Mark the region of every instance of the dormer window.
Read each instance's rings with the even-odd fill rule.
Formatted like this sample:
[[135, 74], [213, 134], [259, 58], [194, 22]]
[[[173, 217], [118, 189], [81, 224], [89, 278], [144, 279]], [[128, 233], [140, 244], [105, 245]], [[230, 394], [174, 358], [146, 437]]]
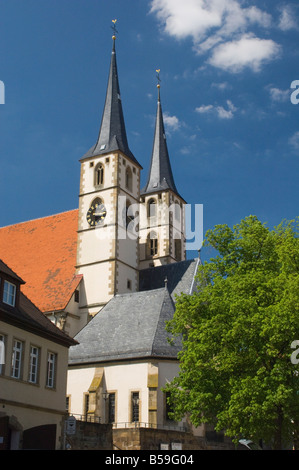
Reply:
[[16, 294], [16, 286], [8, 281], [5, 280], [4, 282], [3, 297], [3, 302], [9, 305], [14, 307], [15, 306]]

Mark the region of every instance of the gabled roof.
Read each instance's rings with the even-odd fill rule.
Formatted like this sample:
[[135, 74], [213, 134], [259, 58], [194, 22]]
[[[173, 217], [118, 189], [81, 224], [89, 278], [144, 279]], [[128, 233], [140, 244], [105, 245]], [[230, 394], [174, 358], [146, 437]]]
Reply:
[[141, 166], [136, 159], [129, 148], [126, 131], [122, 106], [120, 91], [117, 68], [115, 45], [115, 39], [113, 39], [113, 46], [110, 67], [105, 104], [98, 138], [96, 144], [85, 154], [81, 160], [94, 156], [105, 154], [116, 151], [120, 151], [128, 157], [141, 168]]
[[176, 359], [181, 347], [180, 338], [174, 338], [174, 343], [170, 344], [168, 340], [171, 335], [165, 331], [166, 322], [172, 318], [174, 311], [174, 304], [166, 287], [156, 290], [117, 295], [110, 300], [106, 305], [77, 335], [75, 339], [79, 344], [70, 348], [69, 355], [69, 365], [76, 364], [139, 359], [144, 358], [153, 358]]
[[0, 272], [3, 273], [8, 276], [14, 280], [19, 284], [25, 284], [25, 281], [18, 276], [9, 266], [0, 259]]
[[20, 292], [19, 303], [19, 307], [11, 307], [2, 303], [0, 305], [1, 321], [5, 322], [32, 333], [68, 347], [72, 345], [77, 344], [75, 340], [62, 331], [51, 322], [22, 292]]
[[160, 88], [158, 88], [158, 97], [155, 129], [154, 138], [150, 168], [146, 185], [141, 191], [141, 195], [155, 193], [160, 191], [171, 190], [180, 197], [177, 189], [174, 180], [169, 157], [165, 131], [163, 117], [160, 95]]
[[[23, 330], [29, 331], [37, 335], [68, 347], [71, 345], [77, 344], [76, 341], [71, 338], [54, 325], [21, 291], [18, 296], [18, 300], [15, 306], [8, 305], [0, 299], [0, 319], [4, 322], [15, 326]], [[21, 285], [25, 282], [16, 274], [0, 259], [0, 278], [2, 273], [8, 276]]]
[[77, 243], [78, 209], [18, 224], [0, 228], [0, 258], [27, 283], [21, 289], [42, 312], [59, 311], [65, 308], [82, 277], [75, 274]]

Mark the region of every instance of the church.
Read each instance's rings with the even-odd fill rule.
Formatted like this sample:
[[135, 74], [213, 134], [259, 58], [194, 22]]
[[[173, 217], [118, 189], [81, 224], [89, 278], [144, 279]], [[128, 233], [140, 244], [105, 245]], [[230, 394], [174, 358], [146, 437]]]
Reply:
[[[179, 424], [170, 420], [166, 394], [161, 390], [179, 371], [178, 354], [182, 346], [178, 337], [171, 343], [165, 328], [167, 321], [171, 319], [175, 310], [176, 295], [192, 293], [196, 288], [196, 275], [201, 259], [186, 259], [185, 234], [185, 201], [177, 188], [173, 177], [163, 120], [160, 84], [157, 85], [157, 107], [151, 159], [145, 186], [140, 188], [141, 165], [131, 151], [128, 143], [121, 98], [116, 56], [116, 37], [112, 36], [112, 50], [105, 102], [98, 136], [95, 143], [80, 159], [81, 169], [78, 209], [0, 228], [0, 244], [1, 258], [19, 275], [27, 281], [23, 287], [25, 295], [64, 332], [79, 343], [70, 347], [67, 398], [68, 412], [79, 419], [97, 419], [103, 423], [112, 423], [116, 433], [131, 427], [190, 432], [186, 419]], [[127, 448], [124, 443], [118, 440], [119, 448]], [[202, 437], [204, 430], [200, 429], [196, 432]], [[162, 433], [160, 443], [167, 438]]]

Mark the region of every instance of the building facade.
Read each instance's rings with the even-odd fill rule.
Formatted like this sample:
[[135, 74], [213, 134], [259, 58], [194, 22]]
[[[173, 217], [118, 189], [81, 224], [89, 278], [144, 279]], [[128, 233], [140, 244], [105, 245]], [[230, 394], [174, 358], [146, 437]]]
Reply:
[[66, 376], [68, 364], [68, 348], [76, 342], [56, 327], [43, 315], [19, 289], [25, 282], [0, 260], [0, 344], [1, 348], [0, 361], [0, 449], [58, 449], [62, 447], [63, 430], [65, 415]]

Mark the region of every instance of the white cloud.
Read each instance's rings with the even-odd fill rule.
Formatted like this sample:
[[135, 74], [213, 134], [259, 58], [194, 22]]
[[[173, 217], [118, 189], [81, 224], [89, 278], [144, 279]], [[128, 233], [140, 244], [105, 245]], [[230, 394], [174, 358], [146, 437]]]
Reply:
[[270, 96], [272, 101], [279, 102], [285, 102], [289, 100], [290, 96], [290, 90], [282, 90], [278, 88], [274, 87], [270, 87], [269, 90]]
[[298, 151], [299, 149], [299, 131], [298, 131], [293, 134], [293, 136], [289, 139], [289, 143], [293, 148], [294, 150]]
[[181, 125], [179, 119], [175, 116], [170, 116], [167, 112], [163, 114], [163, 118], [165, 126], [166, 127], [168, 131], [175, 131], [179, 129]]
[[215, 82], [211, 84], [211, 86], [218, 89], [219, 90], [223, 91], [232, 87], [231, 86], [228, 82], [223, 82], [217, 83]]
[[249, 68], [256, 72], [260, 71], [261, 68], [264, 63], [277, 57], [280, 52], [280, 46], [271, 40], [260, 39], [249, 35], [244, 35], [241, 39], [224, 43], [214, 49], [211, 57], [208, 62], [212, 65], [219, 68], [236, 73], [243, 71], [245, 68]]
[[281, 8], [280, 7], [281, 15], [279, 21], [279, 28], [283, 31], [287, 31], [291, 29], [297, 29], [297, 24], [294, 18], [294, 13], [289, 5], [286, 5]]
[[196, 108], [195, 111], [201, 114], [210, 113], [216, 113], [219, 119], [231, 119], [234, 117], [234, 113], [238, 110], [237, 109], [230, 100], [227, 100], [227, 109], [226, 109], [222, 106], [207, 105], [203, 105], [199, 107]]
[[224, 109], [222, 106], [218, 106], [216, 109], [218, 114], [218, 117], [222, 119], [229, 119], [233, 118], [234, 114], [237, 109], [230, 100], [227, 100], [228, 109]]
[[196, 112], [201, 113], [201, 114], [206, 113], [213, 110], [214, 108], [214, 106], [212, 105], [202, 105], [202, 106], [195, 108]]
[[[178, 39], [192, 37], [194, 48], [198, 54], [206, 53], [211, 55], [209, 63], [216, 67], [225, 68], [232, 72], [237, 72], [248, 66], [257, 71], [268, 60], [274, 59], [277, 55], [279, 47], [273, 40], [263, 40], [252, 35], [251, 27], [257, 26], [268, 29], [272, 24], [272, 16], [266, 12], [255, 6], [245, 7], [241, 0], [151, 0], [151, 13], [155, 13], [165, 33]], [[226, 67], [222, 59], [223, 55], [227, 55], [231, 66]], [[244, 57], [243, 52], [248, 52], [250, 57]], [[237, 52], [235, 59], [230, 54]]]

